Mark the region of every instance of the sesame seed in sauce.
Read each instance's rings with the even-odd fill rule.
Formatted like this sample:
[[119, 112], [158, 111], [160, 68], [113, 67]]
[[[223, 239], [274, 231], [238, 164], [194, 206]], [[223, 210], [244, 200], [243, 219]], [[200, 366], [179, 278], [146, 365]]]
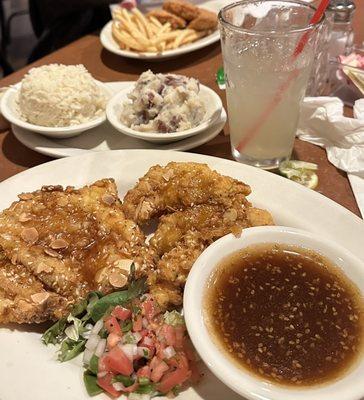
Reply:
[[293, 246], [282, 247], [278, 245], [259, 245], [234, 254], [222, 262], [211, 279], [214, 284], [208, 286], [205, 307], [206, 319], [218, 344], [223, 340], [228, 346], [221, 344], [230, 357], [240, 366], [270, 381], [284, 385], [303, 386], [319, 384], [339, 377], [351, 366], [363, 348], [364, 334], [364, 306], [358, 290], [342, 273], [339, 269], [318, 254]]

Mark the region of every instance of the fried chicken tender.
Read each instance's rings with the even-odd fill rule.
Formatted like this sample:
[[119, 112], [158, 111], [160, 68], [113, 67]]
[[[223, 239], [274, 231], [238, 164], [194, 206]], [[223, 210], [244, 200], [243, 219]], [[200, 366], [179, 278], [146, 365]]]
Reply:
[[262, 225], [274, 225], [273, 219], [268, 211], [252, 207], [236, 207], [225, 210], [219, 206], [201, 205], [183, 211], [179, 211], [162, 217], [155, 233], [149, 244], [156, 249], [157, 253], [161, 256], [156, 268], [149, 276], [149, 282], [151, 290], [160, 306], [165, 309], [182, 304], [182, 292], [190, 270], [196, 260], [206, 247], [221, 237], [229, 233], [240, 234], [243, 228]]
[[25, 266], [28, 271], [42, 282], [46, 287], [73, 302], [77, 301], [89, 291], [95, 289], [106, 292], [126, 285], [126, 278], [120, 274], [126, 263], [130, 264], [144, 245], [145, 236], [134, 222], [125, 218], [114, 181], [110, 179], [105, 179], [79, 189], [71, 187], [48, 186], [32, 193], [26, 193], [19, 196], [20, 200], [14, 203], [0, 214], [0, 244], [5, 254], [13, 263]]
[[161, 24], [170, 23], [173, 30], [174, 29], [185, 28], [187, 24], [186, 25], [186, 21], [182, 18], [167, 11], [162, 9], [156, 9], [151, 11], [146, 15], [153, 17], [155, 17]]
[[188, 28], [193, 29], [197, 31], [205, 31], [212, 30], [216, 29], [218, 23], [216, 14], [210, 11], [203, 9], [199, 9], [199, 11], [197, 17], [195, 18], [189, 23]]
[[174, 247], [163, 255], [158, 263], [155, 271], [149, 274], [148, 281], [150, 287], [150, 291], [162, 309], [166, 309], [175, 306], [181, 306], [183, 297], [183, 288], [190, 270], [193, 264], [201, 253], [208, 245], [210, 241], [204, 239], [200, 233], [196, 231], [190, 231], [184, 235]]
[[171, 250], [188, 231], [195, 230], [204, 238], [206, 242], [211, 243], [215, 240], [229, 233], [240, 234], [243, 228], [249, 226], [247, 214], [247, 208], [241, 204], [237, 204], [233, 207], [227, 209], [219, 205], [202, 204], [188, 209], [163, 216], [160, 219], [158, 227], [150, 241], [150, 245], [155, 248], [158, 254], [161, 255]]
[[13, 265], [6, 257], [0, 248], [0, 323], [38, 323], [50, 320], [58, 319], [67, 313], [68, 307], [68, 299], [46, 290], [41, 282], [22, 265]]
[[163, 167], [159, 165], [150, 168], [148, 172], [142, 177], [133, 189], [129, 190], [124, 199], [123, 207], [126, 217], [131, 219], [140, 224], [145, 223], [152, 219], [161, 215], [184, 209], [201, 204], [221, 205], [228, 209], [235, 203], [240, 203], [244, 205], [249, 204], [245, 196], [251, 193], [249, 186], [230, 177], [224, 176], [211, 169], [205, 164], [187, 162], [187, 163], [171, 162]]
[[182, 0], [166, 0], [163, 4], [163, 9], [186, 20], [186, 21], [190, 21], [194, 19], [198, 15], [199, 11], [199, 8], [193, 4]]

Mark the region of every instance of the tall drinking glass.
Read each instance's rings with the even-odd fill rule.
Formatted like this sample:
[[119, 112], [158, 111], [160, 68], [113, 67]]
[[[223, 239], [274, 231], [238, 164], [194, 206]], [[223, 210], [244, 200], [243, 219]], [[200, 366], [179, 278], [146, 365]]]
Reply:
[[314, 59], [315, 50], [322, 22], [315, 24], [308, 24], [315, 10], [312, 6], [299, 1], [257, 0], [246, 0], [226, 6], [219, 12], [219, 18], [226, 84], [226, 88], [232, 152], [235, 160], [266, 169], [276, 168], [280, 162], [289, 158], [292, 150], [299, 117], [300, 103], [303, 98]]

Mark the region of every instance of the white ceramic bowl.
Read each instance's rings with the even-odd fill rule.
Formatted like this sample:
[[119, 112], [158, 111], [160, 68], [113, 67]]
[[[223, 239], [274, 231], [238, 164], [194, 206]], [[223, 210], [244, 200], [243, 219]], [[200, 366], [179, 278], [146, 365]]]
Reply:
[[323, 385], [300, 388], [284, 387], [267, 382], [251, 374], [236, 366], [219, 348], [214, 342], [207, 329], [203, 317], [203, 300], [207, 282], [212, 273], [221, 260], [230, 254], [251, 245], [261, 243], [278, 243], [296, 245], [315, 251], [328, 258], [344, 272], [348, 278], [354, 281], [364, 295], [364, 263], [344, 248], [331, 241], [322, 238], [314, 234], [286, 227], [267, 227], [250, 228], [243, 231], [241, 237], [237, 238], [231, 234], [224, 237], [214, 243], [205, 250], [196, 261], [188, 277], [184, 293], [184, 314], [189, 334], [194, 345], [202, 359], [216, 376], [233, 390], [246, 398], [254, 400], [356, 400], [364, 398], [364, 387], [363, 383], [364, 369], [364, 359], [362, 355], [356, 365], [345, 375], [340, 379]]
[[[106, 119], [106, 114], [104, 113], [100, 116], [90, 121], [81, 124], [64, 127], [46, 127], [29, 123], [21, 119], [16, 106], [16, 99], [22, 83], [18, 83], [7, 90], [3, 96], [0, 103], [0, 109], [3, 116], [10, 122], [15, 125], [33, 132], [35, 132], [51, 138], [68, 138], [76, 136], [87, 130], [91, 129], [103, 123]], [[102, 82], [94, 80], [98, 85], [110, 98], [111, 92]]]
[[200, 85], [200, 91], [201, 97], [206, 107], [206, 113], [204, 119], [197, 127], [179, 132], [165, 133], [140, 132], [130, 128], [123, 124], [120, 119], [123, 103], [128, 100], [127, 95], [133, 88], [136, 82], [132, 82], [130, 87], [124, 89], [111, 98], [107, 104], [106, 111], [107, 118], [114, 128], [128, 136], [156, 143], [168, 143], [184, 139], [185, 138], [196, 135], [210, 127], [220, 116], [222, 109], [222, 103], [220, 97], [211, 89], [203, 85]]

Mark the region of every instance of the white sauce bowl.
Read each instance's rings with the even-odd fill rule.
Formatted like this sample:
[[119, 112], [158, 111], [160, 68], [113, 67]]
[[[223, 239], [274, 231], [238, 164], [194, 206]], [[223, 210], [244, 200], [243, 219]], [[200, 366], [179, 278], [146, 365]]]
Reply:
[[184, 314], [188, 331], [192, 341], [200, 356], [210, 369], [219, 379], [236, 392], [248, 399], [255, 400], [356, 400], [364, 398], [364, 356], [360, 355], [358, 360], [347, 373], [337, 380], [315, 386], [297, 387], [276, 385], [261, 378], [239, 367], [225, 355], [224, 351], [216, 345], [205, 323], [203, 315], [203, 304], [207, 283], [212, 273], [223, 259], [234, 252], [255, 244], [274, 243], [293, 245], [312, 250], [331, 260], [333, 264], [339, 267], [347, 277], [356, 284], [363, 296], [364, 292], [364, 263], [344, 248], [333, 242], [308, 232], [286, 227], [265, 226], [245, 229], [239, 239], [231, 234], [220, 239], [208, 247], [195, 262], [187, 280], [184, 293]]

